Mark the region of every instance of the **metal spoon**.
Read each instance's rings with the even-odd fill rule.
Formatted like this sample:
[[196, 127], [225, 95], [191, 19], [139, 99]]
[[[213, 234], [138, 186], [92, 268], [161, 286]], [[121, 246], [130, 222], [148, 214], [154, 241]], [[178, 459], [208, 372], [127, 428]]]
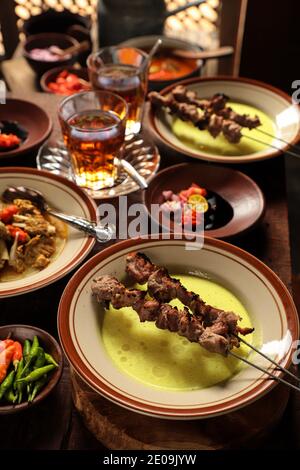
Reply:
[[41, 212], [45, 212], [71, 225], [75, 228], [90, 235], [95, 238], [98, 242], [103, 243], [110, 241], [115, 233], [115, 228], [113, 225], [103, 226], [94, 222], [81, 217], [68, 215], [54, 210], [50, 208], [43, 195], [39, 191], [29, 188], [21, 186], [16, 187], [10, 186], [3, 192], [2, 197], [3, 201], [7, 202], [11, 202], [15, 199], [27, 199], [31, 201], [39, 208]]
[[162, 43], [162, 39], [160, 38], [158, 38], [149, 52], [148, 55], [147, 59], [144, 61], [140, 68], [142, 70], [147, 69], [147, 68], [151, 63], [151, 61], [153, 57]]
[[65, 56], [77, 54], [80, 52], [83, 52], [89, 49], [90, 45], [89, 40], [88, 42], [87, 40], [80, 43], [67, 48], [68, 49], [62, 49], [59, 47], [54, 45], [50, 47], [51, 52], [52, 52], [57, 55], [58, 55], [62, 58]]
[[228, 56], [233, 54], [234, 50], [234, 48], [230, 46], [223, 46], [216, 49], [210, 50], [198, 51], [179, 49], [174, 49], [170, 52], [174, 55], [181, 58], [188, 59], [196, 60], [201, 59], [211, 59]]
[[136, 182], [141, 189], [146, 189], [148, 188], [148, 184], [144, 177], [141, 175], [139, 173], [133, 166], [131, 163], [124, 159], [119, 159], [118, 158], [117, 163], [127, 174], [134, 181]]

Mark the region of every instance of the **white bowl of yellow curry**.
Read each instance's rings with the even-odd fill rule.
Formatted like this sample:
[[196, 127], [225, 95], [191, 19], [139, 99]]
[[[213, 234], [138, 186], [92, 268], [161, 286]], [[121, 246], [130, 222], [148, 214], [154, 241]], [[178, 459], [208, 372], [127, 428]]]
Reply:
[[40, 211], [30, 200], [18, 199], [8, 203], [1, 199], [1, 195], [9, 186], [22, 186], [39, 191], [43, 195], [49, 206], [69, 215], [75, 215], [96, 221], [96, 206], [86, 193], [74, 184], [58, 176], [42, 171], [34, 169], [8, 167], [0, 169], [0, 298], [18, 295], [41, 288], [61, 278], [81, 262], [94, 245], [94, 240], [53, 217]]
[[[249, 79], [237, 77], [213, 77], [184, 80], [162, 90], [160, 94], [163, 98], [170, 97], [178, 86], [184, 87], [188, 92], [188, 98], [178, 95], [177, 102], [164, 106], [155, 98], [151, 99], [152, 105], [148, 115], [151, 129], [156, 139], [166, 145], [173, 150], [192, 157], [208, 161], [235, 163], [251, 162], [270, 158], [282, 154], [289, 145], [294, 144], [299, 140], [300, 132], [300, 114], [298, 105], [293, 104], [291, 97], [282, 91], [265, 83]], [[225, 97], [224, 106], [219, 107], [209, 106], [217, 95]], [[237, 119], [232, 121], [230, 110], [237, 115]], [[245, 116], [250, 119], [250, 127], [244, 121]], [[207, 122], [203, 122], [200, 117], [206, 114]], [[199, 119], [195, 119], [195, 113], [199, 113]], [[181, 109], [184, 104], [190, 107]]]
[[[182, 296], [171, 300], [160, 290], [163, 284], [132, 276], [128, 262], [131, 256], [140, 256], [139, 272], [144, 272], [143, 259], [149, 259], [153, 265], [166, 269], [173, 283], [177, 281], [186, 289], [181, 292], [195, 295], [203, 301], [211, 313], [232, 312], [237, 320], [235, 326], [241, 334], [247, 332], [246, 340], [288, 368], [293, 351], [293, 342], [298, 336], [298, 322], [296, 310], [291, 297], [284, 285], [270, 269], [251, 255], [227, 243], [214, 239], [206, 238], [203, 247], [198, 246], [188, 249], [184, 240], [126, 240], [104, 250], [85, 263], [69, 282], [61, 300], [58, 316], [58, 324], [61, 343], [72, 367], [81, 378], [102, 396], [130, 410], [158, 417], [182, 419], [202, 418], [218, 415], [249, 404], [273, 388], [277, 382], [268, 380], [268, 376], [226, 353], [228, 346], [219, 328], [220, 335], [206, 334], [207, 329], [197, 333], [195, 303], [184, 300], [186, 307], [185, 314], [194, 326], [188, 330], [182, 319], [180, 327], [175, 327], [171, 316], [161, 316], [158, 323], [153, 288], [157, 288], [164, 299], [163, 308], [176, 315], [183, 311]], [[230, 346], [231, 351], [268, 369], [270, 364], [260, 356], [251, 354], [249, 348], [233, 341]]]

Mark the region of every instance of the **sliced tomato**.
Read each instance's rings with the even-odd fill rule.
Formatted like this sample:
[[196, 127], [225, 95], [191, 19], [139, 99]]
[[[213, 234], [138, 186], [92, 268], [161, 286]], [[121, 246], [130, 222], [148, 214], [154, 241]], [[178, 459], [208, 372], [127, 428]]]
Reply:
[[17, 206], [13, 204], [12, 204], [5, 207], [4, 208], [0, 213], [0, 219], [3, 223], [7, 224], [12, 221], [13, 215], [17, 214], [19, 210]]
[[29, 240], [29, 236], [28, 233], [21, 229], [21, 228], [13, 226], [14, 225], [8, 225], [6, 226], [10, 234], [13, 238], [15, 238], [17, 233], [18, 233], [18, 242], [22, 244], [27, 242]]

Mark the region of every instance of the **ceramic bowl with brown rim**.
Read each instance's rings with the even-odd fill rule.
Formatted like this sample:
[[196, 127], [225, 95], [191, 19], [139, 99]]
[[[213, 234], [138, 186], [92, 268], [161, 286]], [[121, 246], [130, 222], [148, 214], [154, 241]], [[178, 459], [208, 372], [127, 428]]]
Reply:
[[16, 147], [10, 150], [0, 149], [0, 159], [5, 158], [19, 156], [26, 153], [32, 152], [38, 148], [50, 135], [52, 128], [52, 122], [46, 111], [35, 104], [24, 100], [8, 98], [5, 104], [1, 104], [0, 109], [0, 121], [16, 122], [25, 132], [25, 137], [19, 136], [21, 140], [20, 144]]
[[246, 113], [253, 117], [258, 114], [263, 125], [251, 130], [242, 128], [242, 136], [239, 144], [229, 144], [227, 139], [221, 134], [214, 140], [206, 131], [200, 131], [191, 124], [179, 120], [169, 114], [164, 110], [157, 110], [148, 107], [147, 116], [152, 134], [156, 141], [176, 153], [183, 154], [198, 159], [222, 163], [245, 163], [259, 161], [281, 155], [291, 145], [297, 143], [300, 137], [300, 107], [293, 103], [291, 97], [282, 91], [268, 84], [250, 79], [237, 77], [224, 77], [197, 78], [181, 81], [162, 90], [161, 95], [168, 95], [176, 85], [184, 85], [190, 90], [196, 92], [198, 97], [208, 99], [219, 92], [228, 96], [234, 110], [239, 111], [238, 105], [243, 106], [241, 113]]
[[[204, 61], [199, 59], [195, 60], [180, 58], [172, 56], [172, 51], [177, 49], [194, 53], [201, 52], [202, 48], [195, 44], [176, 38], [158, 35], [151, 35], [147, 36], [140, 36], [129, 39], [121, 43], [122, 46], [133, 47], [149, 52], [157, 40], [161, 39], [162, 43], [152, 62], [152, 68], [150, 64], [148, 86], [150, 91], [159, 91], [167, 86], [171, 85], [180, 80], [199, 76], [204, 65]], [[157, 69], [158, 65], [154, 63], [159, 56], [160, 67], [169, 70], [169, 78], [161, 78], [155, 77], [155, 74], [150, 72]]]
[[[4, 168], [0, 168], [0, 196], [8, 186], [24, 186], [41, 192], [50, 206], [66, 214], [82, 217], [93, 221], [97, 221], [96, 206], [93, 200], [88, 196], [86, 192], [73, 183], [61, 177], [48, 172], [30, 168], [8, 167]], [[15, 278], [0, 281], [0, 298], [19, 295], [41, 288], [52, 283], [61, 278], [76, 267], [87, 256], [96, 241], [82, 232], [81, 232], [69, 226], [66, 227], [67, 235], [60, 247], [59, 251], [46, 267], [40, 270], [34, 270], [26, 275], [26, 270], [24, 275], [16, 275]]]
[[177, 224], [173, 217], [170, 221], [169, 214], [163, 211], [150, 210], [152, 205], [160, 206], [165, 202], [163, 191], [171, 191], [176, 194], [183, 190], [188, 188], [194, 183], [207, 190], [216, 197], [216, 209], [212, 228], [206, 231], [206, 235], [216, 238], [227, 238], [239, 235], [254, 227], [263, 217], [265, 206], [265, 201], [262, 191], [252, 179], [243, 173], [230, 168], [206, 164], [182, 163], [165, 169], [157, 174], [143, 194], [144, 202], [150, 216], [158, 226], [160, 225], [165, 231], [178, 232], [182, 231], [182, 224]]
[[[59, 66], [49, 70], [43, 74], [40, 80], [40, 86], [44, 92], [58, 94], [48, 87], [50, 83], [55, 82], [58, 77], [62, 72], [66, 71], [70, 74], [74, 74], [80, 79], [84, 80], [85, 86], [87, 86], [89, 80], [87, 68], [79, 68], [72, 66]], [[84, 90], [77, 89], [74, 93], [79, 92]], [[59, 93], [62, 94], [64, 93]]]
[[[88, 385], [102, 396], [127, 409], [152, 416], [171, 419], [194, 419], [207, 418], [232, 411], [253, 402], [271, 390], [277, 384], [264, 373], [245, 364], [226, 380], [203, 387], [181, 390], [149, 385], [131, 374], [130, 362], [121, 368], [119, 363], [112, 359], [112, 353], [124, 355], [129, 350], [135, 351], [135, 338], [132, 334], [132, 328], [136, 332], [146, 324], [133, 324], [134, 318], [125, 327], [118, 315], [122, 316], [122, 310], [117, 311], [113, 333], [119, 334], [118, 328], [123, 324], [126, 346], [115, 351], [106, 347], [104, 332], [105, 316], [112, 314], [99, 304], [91, 293], [92, 280], [99, 276], [110, 274], [124, 282], [125, 278], [126, 255], [136, 251], [146, 254], [154, 264], [166, 267], [172, 274], [190, 275], [223, 288], [236, 297], [248, 313], [249, 321], [255, 329], [251, 340], [253, 345], [262, 350], [286, 367], [290, 366], [299, 329], [297, 311], [290, 294], [278, 277], [263, 263], [245, 251], [218, 239], [205, 238], [203, 247], [200, 243], [191, 245], [175, 236], [171, 239], [131, 239], [117, 243], [97, 254], [82, 266], [71, 279], [62, 296], [58, 313], [58, 327], [61, 344], [72, 367]], [[164, 367], [165, 357], [172, 362], [172, 368], [182, 376], [185, 370], [176, 371], [181, 354], [181, 347], [175, 349], [170, 347], [149, 366], [168, 374], [168, 369]], [[161, 346], [156, 341], [156, 327], [149, 336], [145, 333], [142, 340], [147, 361], [153, 358], [152, 351]], [[253, 353], [248, 359], [281, 377], [282, 371], [275, 369], [267, 360]], [[196, 369], [202, 371], [209, 369], [209, 361], [214, 361], [212, 352], [195, 365], [190, 374]], [[176, 333], [164, 332], [171, 336]], [[219, 308], [224, 304], [220, 301]], [[202, 294], [205, 299], [205, 289]]]
[[17, 325], [13, 324], [0, 327], [0, 340], [3, 340], [9, 337], [15, 341], [19, 341], [23, 345], [25, 340], [28, 339], [32, 341], [34, 336], [37, 336], [40, 344], [44, 351], [51, 355], [58, 364], [58, 368], [55, 369], [51, 376], [49, 381], [31, 403], [25, 401], [19, 404], [5, 404], [5, 402], [0, 404], [0, 415], [18, 413], [38, 404], [46, 398], [54, 389], [58, 383], [61, 377], [63, 369], [63, 356], [62, 351], [58, 343], [53, 336], [52, 336], [47, 332], [34, 326], [24, 325]]
[[43, 60], [40, 56], [36, 59], [32, 52], [37, 49], [48, 49], [52, 46], [55, 46], [63, 50], [64, 50], [70, 47], [79, 45], [79, 41], [69, 35], [61, 33], [51, 33], [47, 32], [45, 33], [36, 34], [26, 38], [23, 48], [23, 55], [31, 67], [38, 76], [40, 76], [48, 70], [54, 67], [71, 65], [76, 62], [78, 55], [77, 53], [69, 54], [53, 60]]

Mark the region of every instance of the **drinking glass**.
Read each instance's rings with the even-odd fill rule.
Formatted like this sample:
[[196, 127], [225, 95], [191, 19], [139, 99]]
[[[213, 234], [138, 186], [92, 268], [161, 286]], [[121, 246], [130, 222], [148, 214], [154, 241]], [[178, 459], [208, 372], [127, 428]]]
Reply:
[[65, 144], [71, 156], [76, 182], [79, 186], [95, 191], [114, 185], [117, 174], [116, 159], [121, 146], [124, 142], [126, 122], [128, 108], [124, 99], [110, 92], [92, 91], [75, 94], [64, 99], [59, 107], [59, 118]]
[[140, 131], [143, 113], [143, 108], [147, 91], [148, 73], [148, 54], [136, 48], [117, 46], [103, 48], [97, 52], [90, 55], [87, 60], [89, 76], [93, 89], [98, 90], [107, 90], [115, 93], [123, 97], [126, 101], [128, 105], [128, 114], [126, 128], [126, 135], [132, 134], [136, 134]]

